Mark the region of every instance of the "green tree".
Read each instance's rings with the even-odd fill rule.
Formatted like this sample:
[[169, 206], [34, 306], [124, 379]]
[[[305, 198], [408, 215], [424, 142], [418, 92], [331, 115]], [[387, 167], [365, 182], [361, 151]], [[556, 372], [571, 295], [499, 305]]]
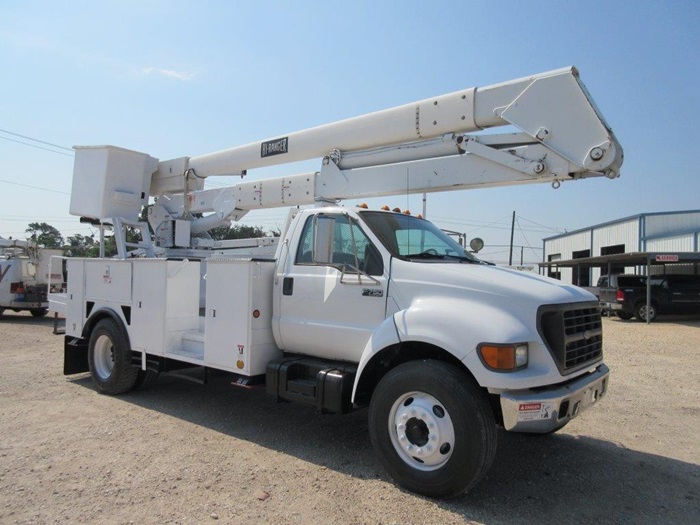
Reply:
[[61, 249], [64, 243], [64, 240], [58, 229], [44, 222], [40, 223], [34, 222], [28, 225], [26, 232], [31, 234], [29, 238], [37, 243], [40, 247], [49, 248], [54, 248]]
[[209, 233], [214, 240], [223, 240], [240, 239], [264, 237], [268, 235], [261, 227], [256, 226], [240, 225], [237, 224], [232, 226], [222, 226], [209, 230]]
[[95, 235], [86, 236], [79, 234], [67, 237], [67, 244], [65, 247], [69, 252], [70, 256], [77, 257], [94, 257], [98, 255], [99, 249], [99, 242], [95, 240]]

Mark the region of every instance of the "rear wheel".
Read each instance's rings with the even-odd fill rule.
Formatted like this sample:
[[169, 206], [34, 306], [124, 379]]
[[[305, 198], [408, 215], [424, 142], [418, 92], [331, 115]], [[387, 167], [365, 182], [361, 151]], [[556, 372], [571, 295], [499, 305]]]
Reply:
[[627, 312], [621, 311], [616, 311], [615, 314], [617, 317], [623, 320], [630, 320], [633, 316], [633, 314]]
[[33, 317], [42, 317], [46, 316], [48, 312], [48, 308], [37, 308], [33, 309], [30, 309], [30, 312]]
[[137, 379], [138, 369], [132, 365], [131, 352], [126, 335], [114, 320], [107, 318], [99, 321], [91, 333], [88, 348], [88, 359], [91, 376], [99, 392], [105, 394], [121, 394], [132, 389]]
[[642, 303], [638, 303], [635, 307], [635, 316], [638, 321], [643, 322], [652, 322], [656, 319], [657, 315], [656, 305], [652, 302], [648, 307], [645, 301]]
[[490, 466], [495, 455], [497, 437], [494, 417], [485, 395], [470, 377], [454, 366], [440, 361], [427, 360], [405, 363], [391, 370], [379, 383], [372, 397], [369, 413], [370, 438], [380, 462], [398, 484], [412, 491], [431, 497], [448, 497], [457, 495], [473, 487], [483, 476]]

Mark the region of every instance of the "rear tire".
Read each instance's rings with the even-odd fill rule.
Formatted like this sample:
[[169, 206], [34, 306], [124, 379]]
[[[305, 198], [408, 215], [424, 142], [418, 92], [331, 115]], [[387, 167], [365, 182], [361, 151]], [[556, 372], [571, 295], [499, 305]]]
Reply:
[[40, 318], [46, 316], [48, 312], [48, 308], [36, 308], [34, 309], [30, 309], [30, 312], [33, 317], [37, 317]]
[[630, 320], [633, 316], [633, 314], [627, 312], [621, 311], [616, 311], [615, 314], [619, 319], [626, 320]]
[[124, 393], [130, 390], [134, 387], [138, 374], [138, 369], [132, 365], [132, 355], [127, 336], [121, 328], [113, 319], [105, 318], [97, 323], [90, 336], [88, 350], [88, 361], [91, 376], [100, 393], [114, 395]]
[[436, 498], [456, 496], [472, 488], [484, 475], [494, 459], [497, 441], [495, 420], [485, 394], [467, 374], [453, 365], [433, 360], [421, 360], [402, 364], [388, 372], [377, 386], [371, 400], [369, 412], [369, 428], [371, 441], [377, 457], [396, 483], [414, 492]]
[[656, 304], [652, 302], [647, 309], [646, 302], [635, 304], [635, 317], [638, 321], [643, 322], [647, 322], [647, 316], [649, 321], [649, 322], [653, 322], [657, 316], [657, 309]]

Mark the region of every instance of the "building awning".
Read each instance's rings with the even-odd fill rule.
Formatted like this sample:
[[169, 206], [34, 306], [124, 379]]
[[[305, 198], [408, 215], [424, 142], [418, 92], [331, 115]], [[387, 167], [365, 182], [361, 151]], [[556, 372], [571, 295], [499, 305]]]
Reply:
[[641, 266], [645, 266], [649, 265], [653, 266], [671, 264], [681, 264], [696, 263], [700, 262], [700, 252], [631, 252], [633, 253], [614, 254], [610, 255], [563, 260], [556, 260], [538, 263], [540, 268], [563, 267], [583, 267], [587, 268], [596, 267], [604, 268], [609, 265]]

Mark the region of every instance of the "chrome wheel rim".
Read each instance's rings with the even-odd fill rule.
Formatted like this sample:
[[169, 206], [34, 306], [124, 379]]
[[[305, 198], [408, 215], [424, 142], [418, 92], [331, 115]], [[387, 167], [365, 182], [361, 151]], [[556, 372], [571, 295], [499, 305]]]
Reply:
[[655, 312], [654, 308], [652, 306], [646, 307], [648, 306], [642, 306], [640, 309], [640, 313], [642, 317], [644, 320], [648, 320], [652, 317], [654, 316]]
[[443, 466], [449, 459], [454, 451], [455, 437], [454, 426], [449, 414], [442, 403], [432, 395], [422, 392], [415, 391], [404, 394], [396, 400], [391, 409], [388, 420], [389, 431], [392, 444], [399, 456], [405, 463], [414, 468], [425, 471], [435, 470]]

